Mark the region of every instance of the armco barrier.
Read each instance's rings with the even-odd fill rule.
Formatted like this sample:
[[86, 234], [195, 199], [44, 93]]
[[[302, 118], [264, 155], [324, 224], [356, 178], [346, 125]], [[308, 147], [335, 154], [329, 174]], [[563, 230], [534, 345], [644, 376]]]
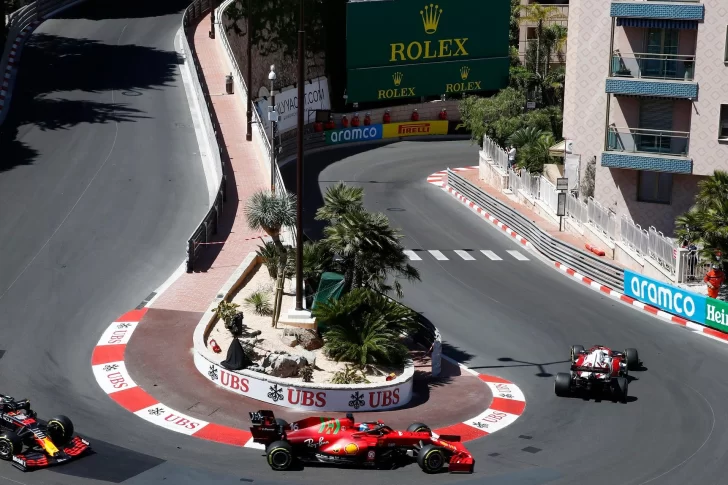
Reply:
[[187, 59], [191, 60], [190, 71], [195, 92], [197, 98], [205, 101], [202, 116], [205, 130], [212, 131], [212, 136], [209, 140], [211, 154], [220, 165], [220, 180], [217, 194], [210, 209], [198, 227], [187, 241], [187, 254], [186, 269], [188, 273], [194, 271], [195, 262], [212, 236], [217, 233], [219, 219], [223, 212], [226, 195], [226, 185], [227, 179], [224, 168], [224, 162], [221, 156], [223, 144], [218, 123], [210, 102], [209, 89], [205, 81], [200, 65], [193, 47], [194, 43], [189, 43], [190, 28], [205, 12], [209, 12], [213, 4], [213, 0], [195, 0], [184, 12], [182, 24], [182, 42], [185, 55]]
[[561, 262], [580, 272], [616, 289], [623, 289], [624, 279], [624, 270], [618, 266], [608, 263], [593, 255], [576, 248], [546, 233], [534, 223], [513, 209], [492, 197], [448, 168], [448, 185], [497, 218], [524, 237], [540, 252], [551, 260]]

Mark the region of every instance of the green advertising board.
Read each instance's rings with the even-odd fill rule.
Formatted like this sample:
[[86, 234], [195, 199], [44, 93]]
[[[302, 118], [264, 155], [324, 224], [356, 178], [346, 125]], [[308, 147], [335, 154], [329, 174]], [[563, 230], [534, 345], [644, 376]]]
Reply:
[[705, 325], [717, 330], [724, 332], [728, 332], [728, 303], [711, 298], [707, 298], [706, 307], [706, 312]]
[[469, 0], [441, 0], [437, 2], [427, 2], [423, 0], [378, 0], [347, 3], [347, 93], [350, 102], [378, 101], [389, 99], [496, 90], [507, 86], [509, 65], [509, 34], [510, 0], [477, 1]]

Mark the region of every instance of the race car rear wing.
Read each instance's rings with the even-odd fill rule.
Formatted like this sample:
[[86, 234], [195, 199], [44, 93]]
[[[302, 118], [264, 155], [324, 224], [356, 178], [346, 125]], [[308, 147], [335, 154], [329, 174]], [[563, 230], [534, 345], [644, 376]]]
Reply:
[[571, 371], [578, 372], [586, 372], [602, 374], [611, 374], [612, 370], [610, 367], [591, 367], [571, 365]]
[[[275, 417], [272, 410], [260, 410], [256, 412], [249, 412], [250, 419], [253, 425], [262, 425], [266, 421], [275, 421]], [[267, 420], [264, 418], [270, 418]]]

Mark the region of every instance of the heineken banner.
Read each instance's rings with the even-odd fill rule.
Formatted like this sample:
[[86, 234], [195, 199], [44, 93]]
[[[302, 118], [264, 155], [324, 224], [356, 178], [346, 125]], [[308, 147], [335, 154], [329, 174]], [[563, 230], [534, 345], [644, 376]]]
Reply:
[[711, 298], [707, 298], [706, 309], [706, 314], [705, 325], [720, 331], [728, 333], [728, 304], [725, 302]]
[[390, 0], [371, 2], [348, 2], [347, 7], [347, 63], [348, 83], [347, 92], [349, 102], [377, 101], [447, 94], [498, 90], [507, 86], [509, 67], [509, 34], [510, 2], [506, 0], [476, 1], [468, 0], [445, 0], [429, 3], [423, 0]]

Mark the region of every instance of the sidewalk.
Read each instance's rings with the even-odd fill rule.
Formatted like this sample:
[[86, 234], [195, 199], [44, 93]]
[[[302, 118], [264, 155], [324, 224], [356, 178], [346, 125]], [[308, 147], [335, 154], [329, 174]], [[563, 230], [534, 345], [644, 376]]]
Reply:
[[228, 186], [228, 197], [220, 223], [219, 232], [213, 242], [224, 243], [207, 247], [196, 266], [201, 268], [194, 273], [185, 273], [152, 304], [150, 308], [174, 310], [181, 312], [204, 312], [215, 298], [218, 291], [248, 254], [256, 250], [265, 235], [249, 230], [243, 210], [247, 201], [257, 190], [269, 188], [268, 167], [262, 161], [266, 157], [258, 152], [255, 141], [248, 142], [245, 138], [247, 126], [246, 111], [234, 95], [225, 95], [224, 89], [227, 72], [224, 50], [219, 40], [210, 39], [207, 31], [209, 19], [206, 15], [194, 27], [194, 46], [206, 80], [211, 92], [212, 104], [219, 122], [224, 142], [223, 159], [227, 166]]
[[[523, 204], [515, 201], [507, 195], [479, 178], [479, 170], [477, 169], [460, 172], [457, 174], [464, 178], [478, 187], [492, 197], [509, 206], [536, 224], [539, 228], [553, 237], [571, 245], [578, 249], [586, 251], [585, 244], [593, 244], [590, 240], [583, 236], [579, 236], [571, 232], [563, 231], [559, 231], [558, 225], [544, 218]], [[609, 252], [605, 245], [601, 245], [607, 255], [600, 258], [605, 261], [625, 269], [629, 269], [628, 267], [609, 257]]]

